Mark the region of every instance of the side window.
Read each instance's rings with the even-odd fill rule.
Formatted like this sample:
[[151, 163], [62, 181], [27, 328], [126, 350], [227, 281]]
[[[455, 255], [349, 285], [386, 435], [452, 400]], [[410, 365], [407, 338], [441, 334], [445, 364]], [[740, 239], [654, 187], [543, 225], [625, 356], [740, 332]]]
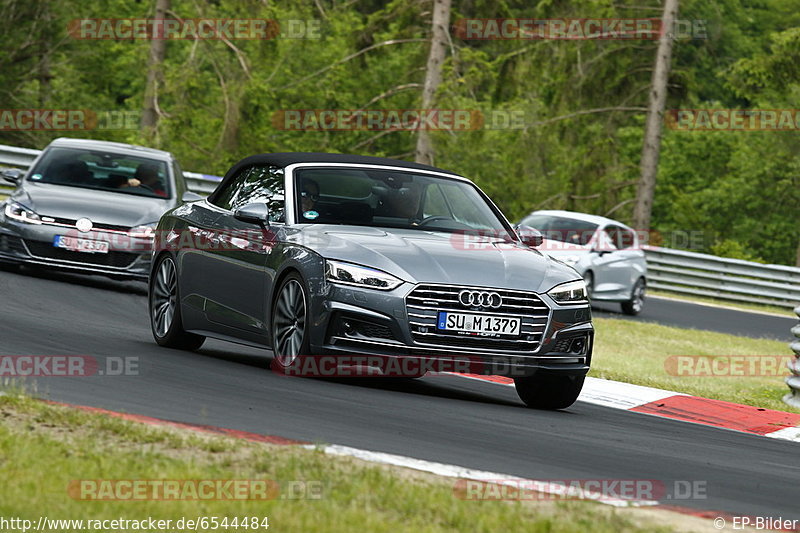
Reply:
[[618, 237], [616, 242], [618, 249], [629, 249], [635, 245], [635, 235], [633, 231], [623, 228], [619, 228], [617, 236]]
[[263, 202], [268, 204], [270, 212], [270, 221], [275, 222], [285, 222], [284, 197], [284, 172], [281, 167], [273, 166], [253, 166], [242, 170], [228, 185], [215, 196], [213, 203], [225, 209], [235, 210], [251, 203]]
[[598, 235], [597, 249], [604, 251], [614, 251], [618, 249], [617, 244], [618, 235], [620, 228], [613, 226], [606, 226]]

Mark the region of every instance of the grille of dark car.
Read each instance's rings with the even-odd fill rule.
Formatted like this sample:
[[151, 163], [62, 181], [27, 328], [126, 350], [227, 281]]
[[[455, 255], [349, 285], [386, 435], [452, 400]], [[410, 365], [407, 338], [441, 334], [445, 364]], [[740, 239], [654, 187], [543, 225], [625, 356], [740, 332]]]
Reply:
[[29, 240], [24, 242], [31, 254], [40, 258], [62, 261], [66, 261], [91, 265], [112, 267], [117, 268], [124, 268], [130, 266], [140, 255], [135, 253], [111, 251], [105, 254], [95, 253], [76, 252], [56, 247], [49, 243], [38, 241], [31, 241]]
[[[549, 308], [535, 293], [488, 288], [445, 285], [420, 285], [405, 298], [412, 338], [416, 343], [434, 346], [510, 352], [534, 352], [540, 344], [548, 321]], [[440, 311], [493, 315], [506, 317], [513, 316], [522, 318], [520, 335], [516, 337], [500, 336], [494, 337], [484, 336], [462, 335], [442, 332], [436, 328], [437, 318]], [[464, 290], [497, 292], [502, 298], [502, 305], [495, 309], [477, 306], [466, 307], [459, 302], [459, 293]]]

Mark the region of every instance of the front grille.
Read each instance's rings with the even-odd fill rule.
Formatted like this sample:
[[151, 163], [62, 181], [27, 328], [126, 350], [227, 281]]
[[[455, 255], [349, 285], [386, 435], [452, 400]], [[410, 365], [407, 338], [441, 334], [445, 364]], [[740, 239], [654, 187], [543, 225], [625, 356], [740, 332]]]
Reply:
[[109, 251], [107, 254], [76, 252], [53, 246], [51, 243], [29, 240], [24, 242], [31, 254], [40, 258], [61, 261], [66, 261], [98, 266], [105, 266], [117, 268], [124, 268], [129, 266], [138, 258], [140, 254], [125, 252]]
[[[123, 233], [127, 233], [131, 228], [130, 226], [107, 224], [93, 221], [93, 225], [92, 229], [95, 231], [100, 231], [104, 230]], [[78, 220], [76, 219], [57, 217], [49, 217], [53, 219], [53, 224], [58, 224], [71, 226], [75, 226]]]
[[[535, 293], [489, 288], [482, 288], [446, 285], [419, 285], [406, 298], [406, 304], [412, 337], [415, 343], [431, 346], [450, 347], [459, 347], [479, 350], [524, 353], [535, 351], [541, 343], [549, 315], [549, 308]], [[494, 337], [465, 335], [443, 332], [436, 329], [438, 311], [445, 311], [503, 316], [514, 316], [522, 318], [521, 333], [518, 337], [498, 336]], [[502, 305], [495, 309], [487, 307], [466, 307], [459, 302], [458, 293], [464, 290], [484, 290], [498, 293], [503, 299]]]

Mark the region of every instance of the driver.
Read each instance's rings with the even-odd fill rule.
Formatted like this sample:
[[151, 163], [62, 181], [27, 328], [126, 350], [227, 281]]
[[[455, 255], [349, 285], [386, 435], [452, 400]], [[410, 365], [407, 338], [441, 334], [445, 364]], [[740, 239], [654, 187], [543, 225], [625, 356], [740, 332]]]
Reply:
[[128, 186], [133, 187], [143, 187], [150, 190], [157, 195], [163, 197], [167, 197], [167, 193], [162, 187], [161, 180], [159, 179], [157, 166], [151, 163], [143, 163], [138, 166], [133, 178], [128, 180]]
[[418, 218], [421, 198], [422, 194], [422, 188], [416, 183], [408, 183], [402, 188], [396, 191], [383, 201], [388, 209], [389, 216], [408, 219], [416, 226], [419, 222]]

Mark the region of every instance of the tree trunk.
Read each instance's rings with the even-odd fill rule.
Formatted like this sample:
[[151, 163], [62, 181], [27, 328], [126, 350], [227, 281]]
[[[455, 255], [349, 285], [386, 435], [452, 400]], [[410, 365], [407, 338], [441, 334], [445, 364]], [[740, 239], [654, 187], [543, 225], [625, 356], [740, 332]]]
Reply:
[[634, 227], [638, 230], [648, 230], [650, 226], [652, 208], [659, 160], [662, 124], [667, 92], [667, 86], [670, 68], [673, 40], [672, 33], [678, 10], [678, 0], [665, 0], [662, 21], [661, 35], [659, 41], [654, 71], [652, 77], [641, 162], [641, 173], [638, 185], [634, 210]]
[[[434, 5], [433, 12], [431, 45], [427, 62], [425, 79], [422, 97], [422, 110], [430, 109], [433, 104], [435, 95], [442, 79], [442, 66], [446, 56], [451, 8], [451, 0], [433, 0]], [[434, 161], [434, 153], [429, 132], [420, 123], [415, 153], [415, 162], [432, 165]]]
[[[166, 41], [162, 36], [154, 35], [150, 43], [150, 47], [147, 68], [147, 79], [144, 94], [143, 111], [141, 124], [142, 132], [149, 142], [154, 139], [158, 123], [157, 102], [158, 86], [161, 80], [161, 69], [165, 57]], [[170, 8], [170, 0], [156, 0], [154, 19], [166, 19], [166, 13]]]

